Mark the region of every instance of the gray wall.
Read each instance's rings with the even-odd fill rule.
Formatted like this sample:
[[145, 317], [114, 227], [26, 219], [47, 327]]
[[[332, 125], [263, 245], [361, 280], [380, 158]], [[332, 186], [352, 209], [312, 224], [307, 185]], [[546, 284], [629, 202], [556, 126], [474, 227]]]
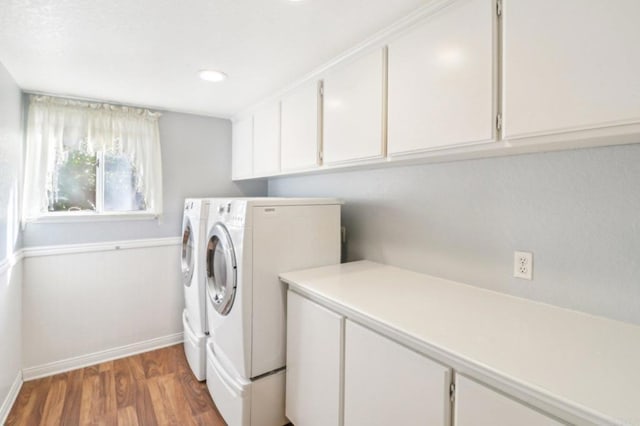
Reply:
[[267, 184], [263, 181], [235, 183], [231, 181], [231, 124], [229, 120], [169, 112], [164, 112], [160, 120], [160, 133], [162, 149], [163, 169], [164, 215], [160, 221], [115, 221], [87, 223], [82, 222], [58, 224], [30, 224], [26, 227], [23, 238], [25, 247], [49, 245], [179, 236], [181, 231], [183, 202], [186, 197], [239, 196], [266, 196]]
[[13, 253], [19, 244], [19, 201], [22, 149], [22, 119], [21, 92], [11, 76], [0, 62], [0, 262]]
[[[348, 233], [347, 260], [369, 259], [548, 303], [640, 324], [640, 144], [457, 162], [271, 179], [269, 185], [269, 196], [334, 196], [344, 198], [343, 221]], [[534, 252], [534, 281], [526, 281], [513, 278], [513, 250]]]

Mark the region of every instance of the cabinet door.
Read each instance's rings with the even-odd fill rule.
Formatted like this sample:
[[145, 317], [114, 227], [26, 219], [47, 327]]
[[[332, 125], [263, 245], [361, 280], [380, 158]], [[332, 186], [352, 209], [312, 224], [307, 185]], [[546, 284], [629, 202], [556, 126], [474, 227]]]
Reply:
[[383, 115], [385, 64], [385, 53], [383, 49], [379, 49], [355, 60], [348, 64], [340, 66], [324, 77], [323, 124], [323, 163], [328, 164], [338, 164], [356, 160], [381, 158], [384, 154]]
[[563, 424], [525, 405], [486, 387], [462, 375], [456, 375], [456, 386], [455, 409], [454, 417], [456, 426], [537, 426], [560, 425]]
[[297, 89], [282, 100], [281, 143], [281, 165], [283, 171], [291, 171], [309, 169], [318, 166], [318, 146], [319, 136], [318, 132], [319, 110], [319, 99], [317, 82]]
[[343, 351], [343, 332], [344, 322], [342, 317], [290, 291], [288, 295], [287, 330], [287, 367], [286, 390], [286, 415], [293, 424], [303, 426], [338, 426], [342, 424], [341, 412], [342, 392], [341, 388], [342, 368], [341, 363]]
[[344, 420], [345, 426], [376, 425], [384, 426], [393, 425], [450, 425], [450, 412], [449, 389], [451, 373], [449, 368], [443, 366], [374, 332], [347, 320], [346, 324], [345, 345]]
[[233, 123], [232, 132], [232, 179], [239, 179], [252, 177], [252, 172], [253, 166], [252, 164], [253, 156], [252, 152], [253, 148], [253, 116], [248, 117]]
[[280, 171], [280, 103], [278, 102], [267, 106], [255, 112], [254, 117], [253, 169], [253, 176], [264, 176], [276, 174]]
[[388, 99], [388, 151], [391, 156], [473, 143], [495, 141], [495, 82], [496, 54], [494, 33], [495, 19], [495, 0], [458, 0], [410, 30], [389, 44]]
[[640, 121], [640, 50], [637, 45], [640, 38], [640, 2], [636, 0], [598, 1], [570, 0], [504, 0], [503, 70], [504, 80], [504, 135], [506, 139], [592, 129]]

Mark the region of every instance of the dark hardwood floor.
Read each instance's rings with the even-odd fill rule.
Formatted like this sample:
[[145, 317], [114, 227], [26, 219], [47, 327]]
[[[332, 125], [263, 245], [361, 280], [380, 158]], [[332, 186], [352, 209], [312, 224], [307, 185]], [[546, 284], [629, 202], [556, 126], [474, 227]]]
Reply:
[[183, 425], [204, 425], [221, 426], [225, 424], [210, 397], [205, 384], [197, 382], [188, 365], [181, 344], [170, 347], [44, 378], [25, 382], [8, 417], [6, 425]]

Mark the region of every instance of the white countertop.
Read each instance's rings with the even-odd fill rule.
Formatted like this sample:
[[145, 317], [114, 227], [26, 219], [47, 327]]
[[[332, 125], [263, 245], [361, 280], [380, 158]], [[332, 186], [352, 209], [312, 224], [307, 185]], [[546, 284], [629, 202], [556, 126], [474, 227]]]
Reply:
[[383, 330], [426, 344], [436, 351], [473, 366], [479, 370], [494, 375], [545, 399], [549, 398], [588, 418], [599, 418], [626, 425], [640, 425], [640, 326], [621, 322], [556, 307], [402, 269], [366, 261], [350, 263], [281, 274], [281, 279], [297, 291], [327, 302], [348, 317], [369, 319]]

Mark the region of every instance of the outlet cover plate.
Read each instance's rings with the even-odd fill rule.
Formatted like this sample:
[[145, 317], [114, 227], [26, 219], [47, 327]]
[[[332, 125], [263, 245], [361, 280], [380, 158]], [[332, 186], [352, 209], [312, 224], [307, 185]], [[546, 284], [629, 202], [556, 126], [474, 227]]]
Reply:
[[528, 280], [532, 280], [533, 266], [533, 255], [531, 252], [515, 251], [514, 254], [514, 277]]

